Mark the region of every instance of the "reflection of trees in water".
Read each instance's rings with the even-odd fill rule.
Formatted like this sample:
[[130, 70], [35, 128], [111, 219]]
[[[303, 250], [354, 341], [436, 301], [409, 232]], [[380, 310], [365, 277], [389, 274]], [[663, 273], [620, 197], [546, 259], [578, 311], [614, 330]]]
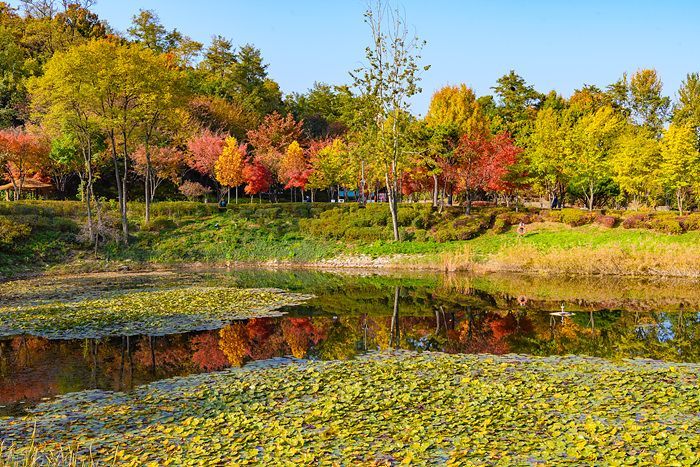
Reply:
[[550, 314], [517, 307], [513, 310], [500, 310], [484, 305], [484, 297], [475, 302], [472, 296], [442, 300], [427, 291], [392, 285], [389, 293], [385, 290], [376, 293], [383, 301], [383, 314], [371, 307], [364, 313], [253, 319], [235, 322], [221, 330], [160, 337], [125, 337], [75, 341], [49, 341], [45, 339], [23, 336], [0, 341], [0, 401], [36, 400], [58, 393], [91, 388], [126, 390], [155, 379], [204, 371], [212, 371], [254, 360], [290, 355], [302, 358], [347, 359], [365, 351], [393, 348], [489, 353], [513, 352], [540, 355], [563, 354], [582, 354], [612, 358], [639, 357], [683, 361], [700, 361], [700, 314], [687, 310], [671, 313], [622, 312], [614, 311], [576, 313], [570, 317], [550, 323]]

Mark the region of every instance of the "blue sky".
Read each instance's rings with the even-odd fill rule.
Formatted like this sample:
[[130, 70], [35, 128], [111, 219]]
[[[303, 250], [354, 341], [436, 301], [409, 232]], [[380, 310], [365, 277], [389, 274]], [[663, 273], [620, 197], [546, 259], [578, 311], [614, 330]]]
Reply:
[[[499, 76], [513, 69], [542, 92], [554, 89], [566, 96], [584, 83], [604, 86], [618, 79], [623, 72], [649, 67], [656, 68], [664, 82], [664, 92], [673, 98], [681, 81], [688, 72], [700, 71], [700, 25], [700, 1], [684, 0], [558, 0], [428, 0], [402, 0], [406, 16], [420, 37], [428, 41], [423, 60], [432, 67], [423, 77], [423, 94], [414, 98], [413, 111], [419, 114], [425, 113], [432, 92], [443, 85], [465, 83], [479, 94], [487, 94]], [[196, 0], [98, 0], [94, 10], [118, 30], [126, 31], [133, 15], [141, 8], [155, 10], [166, 28], [176, 28], [195, 39], [206, 43], [215, 33], [231, 38], [235, 44], [252, 43], [261, 49], [272, 78], [279, 82], [284, 92], [304, 91], [316, 81], [338, 84], [349, 83], [348, 71], [361, 65], [369, 36], [362, 14], [367, 4], [365, 0]]]

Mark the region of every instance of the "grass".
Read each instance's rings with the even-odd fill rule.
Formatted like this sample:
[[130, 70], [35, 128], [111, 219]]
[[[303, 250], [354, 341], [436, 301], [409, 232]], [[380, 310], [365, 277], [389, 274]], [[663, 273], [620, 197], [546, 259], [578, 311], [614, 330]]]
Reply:
[[[513, 212], [503, 208], [479, 208], [469, 217], [459, 208], [449, 208], [440, 213], [423, 204], [401, 205], [400, 228], [403, 241], [391, 242], [390, 216], [386, 205], [336, 205], [328, 203], [237, 204], [222, 212], [216, 206], [185, 202], [154, 203], [151, 224], [133, 224], [128, 248], [114, 241], [101, 248], [97, 262], [88, 246], [80, 243], [78, 233], [85, 220], [80, 202], [23, 202], [0, 204], [0, 216], [31, 227], [31, 236], [3, 244], [0, 234], [0, 277], [69, 263], [68, 270], [116, 269], [128, 261], [129, 268], [152, 264], [207, 263], [217, 264], [250, 263], [317, 264], [336, 259], [328, 265], [377, 266], [370, 262], [354, 262], [352, 257], [382, 259], [381, 264], [396, 268], [536, 272], [554, 274], [582, 274], [651, 275], [700, 277], [700, 214], [681, 217], [668, 213], [608, 213], [604, 216], [579, 210]], [[137, 222], [143, 214], [143, 204], [131, 203], [132, 221]], [[522, 221], [527, 223], [525, 236], [517, 235], [513, 226]], [[116, 210], [116, 203], [106, 203], [107, 210]]]
[[37, 412], [26, 417], [6, 419], [0, 429], [0, 436], [14, 445], [16, 457], [34, 449], [40, 453], [53, 453], [60, 447], [71, 446], [79, 460], [124, 464], [185, 465], [230, 463], [264, 465], [297, 465], [343, 463], [359, 465], [409, 464], [482, 465], [563, 464], [619, 465], [624, 463], [668, 465], [690, 465], [699, 461], [700, 395], [697, 365], [634, 361], [612, 362], [594, 358], [456, 355], [437, 353], [396, 352], [375, 354], [350, 361], [271, 362], [216, 373], [166, 380], [136, 389], [135, 393], [77, 393], [40, 406]]

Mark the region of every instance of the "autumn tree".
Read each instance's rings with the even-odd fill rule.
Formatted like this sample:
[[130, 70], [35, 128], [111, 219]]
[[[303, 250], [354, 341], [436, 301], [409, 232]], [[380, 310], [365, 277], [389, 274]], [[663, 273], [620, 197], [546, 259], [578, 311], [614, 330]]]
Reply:
[[220, 134], [207, 130], [203, 130], [187, 141], [187, 146], [188, 152], [186, 160], [187, 165], [201, 175], [209, 178], [218, 183], [216, 176], [216, 164], [223, 152], [226, 142], [226, 137]]
[[457, 86], [446, 86], [440, 89], [433, 94], [425, 119], [427, 124], [433, 128], [440, 126], [454, 126], [459, 134], [473, 136], [488, 133], [489, 123], [484, 115], [473, 91], [464, 84]]
[[698, 188], [697, 179], [700, 175], [700, 153], [696, 145], [697, 138], [693, 126], [671, 124], [664, 134], [661, 144], [661, 161], [659, 173], [659, 180], [663, 187], [674, 193], [679, 213], [683, 216], [684, 208], [692, 192]]
[[87, 227], [89, 238], [97, 245], [96, 220], [99, 224], [100, 211], [93, 190], [96, 166], [96, 157], [103, 148], [104, 137], [100, 131], [101, 118], [94, 110], [98, 97], [95, 80], [98, 73], [98, 59], [92, 54], [84, 54], [83, 48], [76, 48], [66, 52], [56, 54], [46, 63], [43, 76], [29, 81], [29, 90], [32, 97], [32, 115], [46, 127], [57, 133], [68, 133], [74, 136], [82, 158], [85, 185], [82, 190], [82, 198], [85, 202], [87, 215]]
[[482, 111], [476, 97], [471, 89], [463, 84], [459, 86], [446, 86], [437, 91], [433, 96], [425, 119], [430, 135], [425, 145], [427, 150], [422, 156], [426, 170], [433, 177], [433, 205], [438, 206], [438, 178], [441, 173], [446, 183], [454, 185], [455, 161], [452, 152], [457, 143], [458, 138], [463, 135], [474, 137], [489, 134], [489, 123]]
[[551, 198], [556, 194], [563, 203], [565, 191], [571, 175], [567, 169], [569, 160], [566, 154], [568, 141], [571, 131], [572, 120], [568, 114], [551, 108], [540, 110], [535, 120], [527, 144], [526, 155], [528, 159], [528, 167], [531, 178], [537, 188], [544, 191]]
[[331, 143], [324, 146], [313, 155], [310, 162], [312, 170], [308, 180], [308, 186], [313, 189], [335, 189], [336, 196], [340, 197], [340, 187], [354, 184], [356, 179], [352, 164], [349, 163], [350, 159], [347, 145], [341, 138], [336, 138]]
[[0, 131], [0, 165], [5, 179], [12, 183], [15, 201], [20, 199], [24, 185], [26, 179], [39, 173], [47, 164], [50, 147], [45, 139], [38, 135], [33, 134], [21, 129], [6, 129]]
[[309, 169], [306, 157], [303, 149], [297, 141], [293, 141], [287, 148], [280, 162], [279, 175], [280, 181], [285, 184], [286, 189], [300, 188], [303, 200], [303, 192], [308, 181], [309, 173]]
[[154, 147], [149, 149], [148, 154], [145, 146], [141, 145], [131, 154], [133, 166], [136, 172], [143, 177], [150, 186], [146, 191], [149, 201], [154, 201], [156, 190], [164, 181], [168, 180], [175, 184], [179, 182], [181, 172], [186, 160], [185, 154], [178, 148], [169, 146], [161, 147]]
[[269, 190], [273, 182], [272, 175], [267, 167], [261, 163], [255, 160], [249, 160], [243, 170], [243, 176], [246, 183], [245, 193], [251, 195], [251, 204], [253, 200], [253, 196]]
[[235, 199], [238, 204], [238, 186], [244, 182], [243, 171], [245, 163], [247, 148], [247, 144], [238, 144], [238, 141], [233, 137], [227, 137], [222, 152], [214, 167], [215, 175], [218, 182], [223, 186], [227, 188], [228, 201], [230, 202], [230, 187], [236, 187], [236, 193]]
[[257, 163], [264, 165], [267, 169], [275, 178], [279, 178], [279, 166], [283, 155], [292, 142], [300, 140], [303, 122], [297, 122], [290, 112], [285, 117], [274, 111], [272, 114], [266, 116], [258, 128], [247, 132], [248, 142], [252, 145], [254, 158]]
[[410, 98], [421, 91], [419, 85], [421, 69], [428, 70], [427, 66], [421, 68], [418, 64], [424, 42], [409, 34], [409, 29], [405, 19], [398, 9], [393, 9], [379, 0], [365, 12], [365, 21], [371, 29], [372, 45], [366, 48], [367, 65], [351, 74], [355, 84], [368, 99], [368, 106], [365, 113], [365, 128], [368, 140], [374, 145], [376, 161], [383, 167], [385, 185], [387, 192], [392, 222], [393, 239], [399, 242], [398, 206], [399, 182], [406, 160], [407, 121]]

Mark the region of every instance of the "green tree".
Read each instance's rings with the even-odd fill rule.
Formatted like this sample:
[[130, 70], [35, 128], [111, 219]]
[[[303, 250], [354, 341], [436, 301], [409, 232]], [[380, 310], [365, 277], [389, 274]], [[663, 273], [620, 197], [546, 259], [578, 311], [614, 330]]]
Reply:
[[536, 188], [552, 197], [556, 194], [563, 203], [565, 191], [570, 179], [571, 174], [567, 168], [569, 162], [567, 156], [567, 144], [571, 131], [572, 122], [568, 113], [559, 111], [554, 108], [550, 107], [538, 112], [526, 145], [526, 155], [530, 176]]
[[687, 75], [686, 79], [681, 84], [678, 94], [678, 101], [674, 109], [673, 116], [673, 122], [677, 124], [688, 124], [693, 127], [700, 138], [700, 74], [696, 73], [692, 73]]
[[700, 175], [700, 154], [696, 145], [696, 134], [692, 126], [671, 124], [666, 131], [661, 142], [661, 163], [659, 171], [659, 180], [663, 187], [674, 192], [679, 213], [683, 216], [684, 208], [693, 191], [698, 189], [697, 179]]
[[622, 193], [635, 204], [643, 199], [648, 202], [655, 185], [657, 172], [660, 162], [660, 143], [648, 129], [635, 127], [628, 125], [616, 142], [610, 154], [609, 163], [613, 180], [617, 183]]
[[651, 131], [658, 137], [660, 137], [667, 119], [670, 105], [670, 98], [662, 95], [663, 84], [654, 69], [643, 69], [636, 71], [628, 81], [627, 74], [623, 74], [622, 78], [607, 88], [614, 107], [621, 110], [623, 114], [629, 117], [633, 123], [645, 127]]
[[570, 136], [567, 140], [566, 148], [568, 155], [567, 168], [572, 185], [582, 191], [590, 211], [594, 208], [597, 190], [611, 175], [608, 159], [623, 125], [623, 120], [612, 107], [608, 106], [600, 109], [594, 113], [586, 115], [576, 122], [572, 128]]
[[512, 136], [517, 139], [527, 134], [534, 118], [544, 99], [543, 95], [535, 90], [533, 86], [527, 84], [523, 78], [512, 70], [497, 80], [497, 85], [492, 88], [497, 98], [496, 113], [497, 117], [492, 120], [494, 132], [506, 131]]
[[[374, 145], [377, 162], [383, 169], [391, 216], [394, 240], [399, 241], [398, 210], [399, 180], [407, 160], [406, 148], [409, 117], [409, 99], [421, 91], [419, 85], [421, 68], [418, 64], [424, 42], [410, 35], [405, 19], [399, 12], [378, 1], [375, 5], [370, 7], [365, 14], [365, 21], [369, 25], [372, 36], [372, 45], [366, 48], [367, 65], [352, 74], [355, 84], [368, 98], [368, 105], [364, 112], [367, 141]], [[426, 66], [422, 70], [426, 70], [430, 67]]]

